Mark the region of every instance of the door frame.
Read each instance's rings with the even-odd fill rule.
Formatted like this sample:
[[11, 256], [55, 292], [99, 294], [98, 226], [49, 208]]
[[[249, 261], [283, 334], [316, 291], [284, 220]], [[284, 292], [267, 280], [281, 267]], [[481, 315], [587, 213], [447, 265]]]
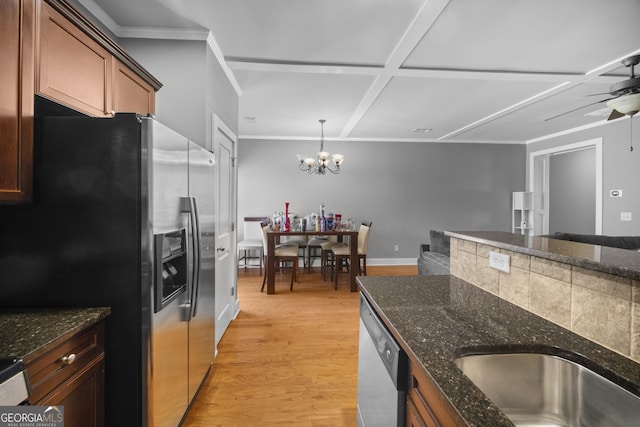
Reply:
[[[231, 196], [230, 205], [231, 235], [229, 253], [230, 263], [233, 267], [232, 284], [235, 299], [231, 308], [233, 310], [232, 319], [236, 318], [240, 310], [240, 303], [238, 299], [237, 286], [238, 279], [237, 278], [237, 152], [238, 138], [231, 128], [216, 114], [212, 112], [212, 145], [211, 150], [218, 155], [221, 138], [226, 138], [232, 142], [233, 148], [231, 155], [231, 174], [230, 183], [231, 187], [230, 192]], [[221, 206], [219, 192], [216, 190], [216, 207]], [[217, 267], [215, 271], [219, 271]]]
[[[534, 201], [534, 235], [548, 234], [549, 230], [549, 158], [554, 155], [595, 148], [595, 204], [595, 234], [602, 234], [603, 202], [603, 140], [601, 137], [580, 142], [558, 146], [543, 150], [535, 151], [529, 153], [529, 174], [528, 185], [529, 191], [533, 193]], [[535, 162], [539, 159], [543, 161], [543, 171], [536, 171]], [[542, 199], [542, 208], [538, 207], [536, 202]], [[540, 224], [539, 216], [542, 216], [542, 224]]]

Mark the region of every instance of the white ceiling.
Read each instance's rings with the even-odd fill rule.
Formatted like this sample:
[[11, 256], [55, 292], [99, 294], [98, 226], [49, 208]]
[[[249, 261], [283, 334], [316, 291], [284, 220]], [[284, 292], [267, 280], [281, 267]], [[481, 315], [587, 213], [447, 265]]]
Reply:
[[[240, 138], [293, 139], [318, 138], [320, 118], [326, 119], [325, 132], [327, 139], [356, 140], [483, 142], [527, 142], [572, 129], [602, 124], [609, 112], [604, 102], [546, 121], [559, 114], [607, 98], [608, 86], [627, 77], [629, 70], [620, 64], [621, 58], [640, 53], [640, 0], [198, 0], [78, 0], [120, 37], [205, 38], [223, 54], [229, 76], [240, 96], [239, 131]], [[433, 129], [426, 134], [412, 131], [417, 128]], [[585, 97], [598, 92], [606, 95]]]

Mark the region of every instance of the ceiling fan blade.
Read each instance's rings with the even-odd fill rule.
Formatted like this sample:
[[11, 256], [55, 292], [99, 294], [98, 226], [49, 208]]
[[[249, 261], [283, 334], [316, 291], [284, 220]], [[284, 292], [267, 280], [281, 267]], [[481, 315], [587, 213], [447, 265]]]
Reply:
[[607, 119], [607, 121], [614, 120], [625, 116], [625, 114], [613, 109], [611, 113]]
[[574, 99], [578, 99], [587, 98], [591, 97], [596, 96], [610, 95], [610, 92], [604, 92], [602, 93], [596, 93], [579, 96], [574, 97]]
[[594, 105], [602, 103], [610, 100], [615, 98], [608, 98], [606, 99], [605, 99], [588, 104], [562, 113], [544, 120], [546, 122], [554, 119], [571, 113], [588, 107]]

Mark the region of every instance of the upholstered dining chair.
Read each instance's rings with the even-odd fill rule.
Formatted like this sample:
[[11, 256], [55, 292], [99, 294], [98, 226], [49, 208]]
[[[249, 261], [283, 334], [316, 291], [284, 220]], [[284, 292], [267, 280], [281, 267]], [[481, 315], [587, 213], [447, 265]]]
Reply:
[[[288, 261], [292, 263], [292, 269], [290, 286], [290, 290], [293, 291], [293, 283], [298, 280], [297, 273], [298, 275], [298, 264], [299, 249], [297, 244], [293, 243], [286, 243], [284, 244], [276, 245], [274, 254], [275, 264], [279, 266], [281, 262], [286, 262]], [[265, 225], [262, 229], [262, 236], [265, 265], [265, 272], [262, 284], [261, 291], [263, 293], [266, 282], [269, 267], [273, 269], [273, 265], [267, 265], [268, 254], [267, 233], [270, 227]]]
[[[358, 244], [358, 266], [349, 266], [349, 268], [358, 268], [357, 275], [367, 275], [366, 268], [366, 259], [368, 243], [372, 222], [363, 222], [359, 228], [357, 246]], [[333, 257], [332, 263], [333, 271], [334, 287], [337, 291], [338, 281], [338, 274], [343, 263], [349, 261], [351, 250], [349, 245], [331, 247], [332, 258]]]
[[307, 255], [306, 256], [307, 251], [307, 247], [308, 241], [307, 236], [281, 236], [280, 241], [281, 243], [289, 245], [294, 244], [298, 244], [299, 253], [299, 257], [301, 257], [303, 261], [303, 267], [307, 266], [306, 265]]
[[336, 247], [343, 246], [347, 246], [342, 242], [334, 241], [330, 240], [320, 244], [321, 250], [321, 272], [323, 279], [323, 281], [326, 280], [327, 275], [330, 275], [332, 281], [333, 279], [333, 256], [332, 249]]
[[322, 273], [324, 264], [322, 261], [322, 244], [330, 242], [334, 244], [338, 241], [338, 236], [316, 236], [309, 239], [307, 243], [307, 270], [309, 273], [311, 266], [312, 268], [314, 258], [321, 258], [321, 271]]
[[314, 258], [319, 258], [321, 253], [321, 243], [326, 242], [328, 239], [324, 236], [318, 236], [316, 237], [312, 237], [308, 238], [306, 256], [307, 254], [306, 264], [307, 272], [310, 272], [311, 266], [312, 268]]

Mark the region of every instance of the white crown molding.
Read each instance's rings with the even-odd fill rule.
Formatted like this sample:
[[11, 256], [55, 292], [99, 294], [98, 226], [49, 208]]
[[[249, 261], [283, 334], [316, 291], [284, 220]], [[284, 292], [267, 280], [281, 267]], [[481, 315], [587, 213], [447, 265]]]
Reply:
[[209, 35], [209, 30], [205, 29], [160, 28], [152, 27], [141, 27], [121, 26], [93, 0], [77, 0], [84, 7], [115, 35], [122, 38], [168, 39], [173, 40], [206, 40]]
[[[469, 143], [478, 144], [517, 145], [524, 145], [526, 142], [513, 140], [501, 141], [491, 141], [464, 139], [442, 141], [436, 138], [383, 138], [351, 137], [325, 137], [325, 141], [342, 142], [375, 142], [408, 143], [428, 143], [451, 144], [465, 144]], [[240, 134], [238, 137], [239, 140], [252, 141], [318, 141], [319, 137], [299, 136], [285, 136], [263, 135], [254, 135]]]
[[84, 7], [104, 25], [114, 34], [119, 37], [122, 27], [114, 20], [98, 5], [92, 0], [76, 0]]
[[127, 38], [157, 39], [178, 40], [188, 40], [203, 41], [208, 39], [209, 31], [205, 29], [192, 29], [170, 28], [142, 27], [121, 27], [118, 37]]
[[190, 40], [205, 41], [214, 54], [234, 90], [238, 96], [242, 96], [242, 90], [234, 74], [225, 61], [224, 56], [211, 32], [207, 29], [190, 29], [168, 28], [136, 27], [125, 27], [121, 26], [116, 22], [93, 0], [79, 0], [77, 1], [92, 14], [115, 35], [122, 38], [160, 39], [173, 40]]
[[242, 90], [233, 72], [229, 67], [220, 48], [211, 32], [209, 32], [207, 39], [207, 43], [218, 61], [222, 69], [237, 95], [238, 97], [242, 96]]

